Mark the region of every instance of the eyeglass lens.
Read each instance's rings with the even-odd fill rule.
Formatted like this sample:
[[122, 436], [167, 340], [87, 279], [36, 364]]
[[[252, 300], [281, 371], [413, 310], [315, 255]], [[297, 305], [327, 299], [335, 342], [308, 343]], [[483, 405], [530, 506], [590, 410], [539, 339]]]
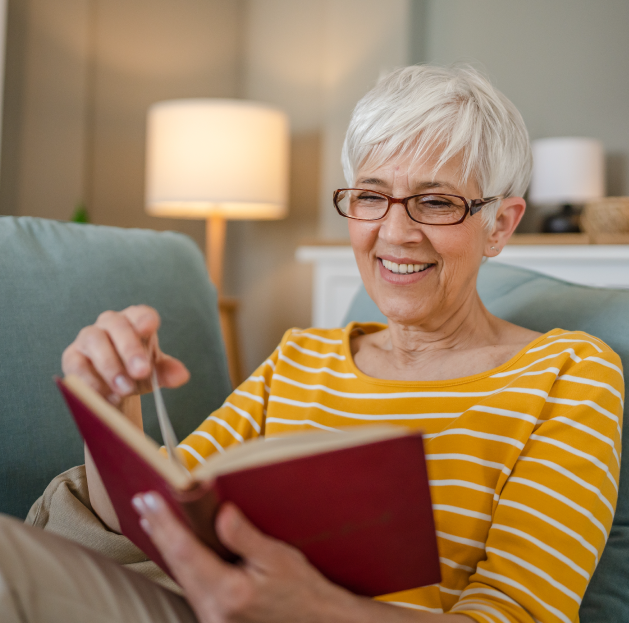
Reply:
[[[407, 203], [408, 210], [414, 220], [427, 224], [450, 224], [458, 222], [464, 215], [466, 211], [465, 201], [456, 197], [436, 194], [428, 194], [410, 198]], [[336, 204], [340, 211], [346, 216], [362, 220], [376, 220], [383, 217], [387, 210], [389, 201], [387, 197], [377, 192], [359, 189], [348, 189], [339, 192], [336, 199]]]

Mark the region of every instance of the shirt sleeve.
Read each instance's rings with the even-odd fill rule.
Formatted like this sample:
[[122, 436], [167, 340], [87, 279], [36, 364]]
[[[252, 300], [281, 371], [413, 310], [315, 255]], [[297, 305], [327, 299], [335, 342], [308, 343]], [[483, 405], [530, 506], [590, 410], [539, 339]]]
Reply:
[[254, 373], [229, 395], [221, 407], [208, 416], [197, 429], [182, 441], [178, 446], [182, 451], [181, 453], [186, 462], [188, 469], [192, 469], [200, 463], [204, 463], [210, 455], [216, 452], [223, 452], [230, 446], [264, 435], [266, 412], [272, 378], [279, 354], [279, 346], [257, 369]]
[[620, 360], [612, 351], [606, 351], [595, 357], [588, 357], [557, 378], [545, 402], [536, 426], [513, 469], [495, 499], [491, 525], [486, 543], [486, 557], [477, 567], [451, 613], [464, 614], [480, 623], [531, 622], [536, 621], [569, 623], [577, 619], [582, 598], [602, 553], [610, 531], [618, 494], [624, 385]]

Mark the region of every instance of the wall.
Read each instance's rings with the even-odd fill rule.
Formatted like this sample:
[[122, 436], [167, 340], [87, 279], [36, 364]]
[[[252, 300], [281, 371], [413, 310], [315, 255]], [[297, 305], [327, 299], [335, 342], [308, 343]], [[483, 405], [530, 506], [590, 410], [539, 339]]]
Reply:
[[0, 213], [68, 219], [79, 201], [86, 201], [91, 220], [99, 224], [184, 231], [203, 246], [204, 224], [199, 222], [151, 218], [143, 212], [145, 111], [153, 101], [181, 97], [234, 97], [240, 94], [241, 67], [240, 40], [243, 2], [235, 0], [57, 0], [9, 0], [6, 92], [4, 120], [3, 162], [0, 180]]
[[185, 97], [237, 97], [240, 93], [240, 62], [242, 3], [232, 0], [112, 0], [99, 0], [97, 4], [96, 25], [94, 38], [93, 151], [94, 156], [87, 195], [95, 223], [159, 229], [176, 229], [192, 235], [203, 249], [205, 231], [203, 222], [165, 219], [147, 216], [144, 211], [144, 151], [146, 110], [155, 101]]
[[74, 206], [82, 197], [86, 89], [89, 3], [85, 0], [59, 0], [53, 3], [42, 0], [17, 1], [11, 0], [8, 11], [7, 58], [3, 124], [4, 134], [2, 148], [2, 176], [0, 182], [0, 212], [4, 214], [43, 216], [51, 218], [68, 218]]
[[587, 136], [602, 140], [607, 153], [607, 194], [612, 195], [629, 195], [629, 127], [627, 102], [629, 98], [629, 40], [626, 35], [629, 18], [629, 3], [624, 0], [526, 0], [428, 0], [424, 25], [426, 40], [423, 56], [416, 55], [412, 61], [447, 63], [469, 60], [484, 67], [495, 84], [512, 100], [522, 113], [532, 139], [553, 136]]

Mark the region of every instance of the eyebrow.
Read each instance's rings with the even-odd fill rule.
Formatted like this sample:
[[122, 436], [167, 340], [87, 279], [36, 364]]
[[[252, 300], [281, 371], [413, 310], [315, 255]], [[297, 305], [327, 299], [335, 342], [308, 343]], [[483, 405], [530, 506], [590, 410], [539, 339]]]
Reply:
[[[445, 188], [450, 190], [455, 193], [461, 192], [456, 187], [448, 182], [435, 180], [436, 181], [427, 181], [418, 184], [415, 189], [417, 191], [427, 190], [437, 188]], [[369, 178], [360, 179], [357, 183], [362, 184], [381, 186], [387, 186], [388, 184], [383, 179], [369, 177]]]
[[444, 181], [434, 181], [430, 182], [423, 182], [417, 185], [416, 189], [420, 190], [436, 188], [446, 188], [456, 193], [460, 192], [456, 187], [448, 182]]
[[363, 184], [376, 185], [385, 186], [386, 184], [383, 180], [376, 178], [365, 178], [357, 181], [357, 183]]

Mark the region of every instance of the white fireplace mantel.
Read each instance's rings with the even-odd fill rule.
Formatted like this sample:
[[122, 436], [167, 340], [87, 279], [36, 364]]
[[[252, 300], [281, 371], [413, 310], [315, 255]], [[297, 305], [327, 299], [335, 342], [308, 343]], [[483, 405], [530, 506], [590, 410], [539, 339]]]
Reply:
[[[515, 245], [506, 247], [498, 257], [489, 260], [532, 270], [574, 283], [598, 287], [629, 288], [629, 245]], [[302, 246], [297, 249], [296, 256], [299, 261], [313, 264], [313, 287], [312, 326], [327, 328], [340, 326], [353, 298], [361, 285], [360, 275], [350, 246], [334, 245], [318, 245], [314, 246]]]

